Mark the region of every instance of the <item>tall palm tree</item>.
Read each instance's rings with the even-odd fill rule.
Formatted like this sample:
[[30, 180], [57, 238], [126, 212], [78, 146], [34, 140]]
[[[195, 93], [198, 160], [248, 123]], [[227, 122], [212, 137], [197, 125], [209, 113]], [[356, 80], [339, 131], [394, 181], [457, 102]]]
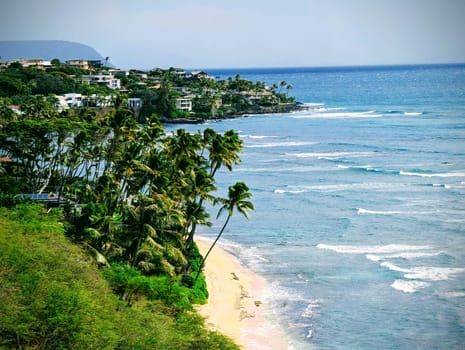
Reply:
[[[222, 135], [217, 133], [211, 129], [208, 129], [204, 131], [203, 140], [205, 146], [209, 153], [209, 160], [210, 172], [209, 177], [204, 178], [204, 181], [197, 181], [198, 184], [203, 185], [198, 187], [199, 193], [195, 193], [198, 198], [198, 202], [199, 206], [202, 206], [205, 199], [209, 199], [208, 193], [215, 189], [214, 186], [214, 177], [217, 171], [223, 164], [228, 170], [232, 171], [233, 164], [238, 164], [240, 160], [238, 153], [243, 149], [242, 142], [237, 133], [231, 129]], [[192, 246], [197, 225], [193, 221], [187, 240], [187, 246], [189, 250]]]
[[210, 172], [211, 176], [215, 176], [216, 171], [223, 165], [231, 172], [233, 164], [239, 164], [240, 160], [238, 153], [242, 151], [243, 148], [241, 139], [240, 139], [238, 134], [234, 130], [229, 130], [223, 135], [217, 134], [213, 137], [211, 141], [210, 146], [207, 147], [209, 151], [210, 168]]
[[286, 87], [286, 98], [288, 98], [288, 96], [289, 90], [290, 90], [294, 87], [290, 84], [287, 84]]
[[253, 203], [249, 200], [252, 196], [247, 185], [243, 182], [238, 182], [233, 185], [229, 187], [228, 198], [220, 200], [223, 204], [218, 213], [217, 218], [220, 216], [223, 211], [227, 211], [228, 215], [226, 220], [221, 229], [215, 240], [203, 258], [196, 276], [196, 280], [197, 279], [204, 265], [206, 260], [214, 247], [222, 235], [232, 216], [233, 216], [234, 210], [236, 210], [243, 215], [249, 220], [249, 215], [248, 211], [254, 210]]

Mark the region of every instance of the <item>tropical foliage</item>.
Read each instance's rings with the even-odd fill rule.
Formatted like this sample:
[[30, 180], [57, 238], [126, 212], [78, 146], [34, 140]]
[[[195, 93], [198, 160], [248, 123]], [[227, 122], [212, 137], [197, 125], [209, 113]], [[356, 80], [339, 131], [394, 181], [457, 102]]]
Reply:
[[[191, 322], [202, 329], [201, 321], [194, 316], [192, 304], [205, 302], [208, 296], [204, 278], [200, 274], [204, 261], [195, 244], [195, 235], [199, 225], [211, 225], [206, 203], [219, 204], [229, 213], [225, 226], [236, 209], [245, 215], [254, 207], [248, 200], [251, 196], [246, 185], [240, 182], [230, 187], [229, 198], [219, 198], [216, 194], [215, 174], [223, 167], [228, 170], [239, 164], [242, 142], [237, 133], [231, 130], [221, 134], [209, 128], [192, 134], [181, 128], [167, 135], [155, 114], [146, 119], [144, 124], [137, 124], [131, 111], [122, 106], [110, 110], [100, 118], [92, 109], [73, 109], [57, 112], [49, 98], [38, 96], [22, 106], [22, 114], [13, 113], [5, 104], [0, 105], [0, 204], [15, 209], [10, 212], [3, 211], [4, 223], [0, 227], [19, 227], [12, 230], [0, 230], [2, 251], [6, 254], [2, 264], [0, 293], [4, 296], [15, 295], [13, 304], [4, 306], [8, 320], [0, 331], [0, 346], [43, 348], [106, 348], [91, 338], [90, 327], [95, 324], [109, 333], [99, 340], [113, 345], [108, 348], [134, 348], [133, 344], [147, 344], [136, 348], [181, 348], [198, 349], [235, 348], [231, 345], [217, 346], [225, 340], [217, 335], [204, 332], [185, 341], [190, 344], [212, 344], [181, 347], [159, 346], [151, 340], [131, 338], [132, 326], [124, 329], [108, 324], [114, 316], [117, 321], [130, 315], [127, 310], [116, 316], [94, 300], [101, 291], [87, 291], [87, 284], [93, 277], [87, 276], [85, 281], [75, 280], [75, 272], [66, 270], [66, 265], [73, 266], [84, 258], [66, 252], [63, 234], [77, 246], [83, 248], [101, 270], [118, 301], [109, 296], [100, 301], [118, 309], [121, 305], [134, 311], [137, 322], [142, 322], [147, 308], [162, 304], [170, 316], [172, 327], [187, 327]], [[39, 207], [21, 204], [29, 194], [46, 194], [60, 210], [47, 213]], [[22, 246], [5, 249], [15, 231], [24, 232], [18, 238]], [[41, 252], [27, 251], [28, 237], [41, 242]], [[34, 272], [34, 255], [45, 266]], [[47, 257], [46, 249], [54, 249]], [[7, 262], [16, 256], [18, 261]]]
[[[107, 64], [99, 68], [92, 66], [87, 70], [61, 63], [55, 58], [51, 65], [40, 69], [32, 67], [24, 67], [18, 62], [0, 65], [0, 97], [8, 100], [12, 105], [28, 105], [32, 96], [41, 95], [49, 98], [70, 93], [82, 94], [83, 104], [88, 107], [115, 105], [115, 99], [140, 98], [142, 105], [132, 111], [141, 122], [155, 113], [166, 121], [171, 121], [181, 118], [199, 120], [254, 113], [268, 113], [286, 110], [296, 110], [301, 107], [288, 93], [292, 86], [284, 81], [267, 87], [264, 82], [253, 82], [243, 78], [239, 75], [223, 80], [213, 78], [203, 73], [195, 76], [182, 70], [171, 67], [167, 69], [153, 69], [147, 72], [136, 70], [123, 71], [110, 69]], [[110, 74], [121, 81], [121, 89], [111, 89], [103, 84], [89, 83], [90, 74]], [[177, 109], [176, 98], [184, 98], [192, 101], [192, 110], [188, 111]], [[285, 87], [286, 93], [282, 92]]]
[[[237, 346], [224, 336], [205, 329], [201, 318], [191, 311], [187, 288], [173, 283], [165, 276], [146, 277], [128, 265], [117, 265], [103, 271], [109, 282], [102, 278], [96, 265], [91, 258], [83, 253], [79, 246], [72, 244], [64, 235], [60, 211], [52, 211], [47, 214], [41, 205], [22, 204], [13, 209], [0, 208], [0, 316], [0, 348], [23, 349], [185, 349], [238, 350]], [[132, 294], [131, 308], [125, 301], [118, 300], [112, 290], [119, 291], [118, 287]]]

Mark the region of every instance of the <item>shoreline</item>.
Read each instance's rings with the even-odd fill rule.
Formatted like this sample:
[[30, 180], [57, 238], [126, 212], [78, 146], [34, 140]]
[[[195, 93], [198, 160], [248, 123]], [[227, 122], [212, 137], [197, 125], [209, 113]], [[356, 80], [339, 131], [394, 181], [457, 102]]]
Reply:
[[306, 111], [311, 109], [303, 103], [299, 102], [289, 103], [286, 107], [279, 110], [275, 109], [252, 110], [245, 110], [241, 112], [234, 114], [227, 114], [222, 116], [203, 118], [190, 118], [186, 117], [176, 118], [168, 118], [164, 117], [160, 119], [160, 122], [166, 124], [201, 124], [209, 122], [214, 122], [227, 120], [231, 119], [235, 119], [260, 115], [275, 114], [290, 113]]
[[[269, 310], [264, 299], [264, 294], [267, 286], [264, 278], [245, 267], [233, 256], [225, 251], [221, 247], [215, 246], [206, 262], [204, 269], [209, 295], [207, 304], [198, 306], [199, 313], [204, 317], [207, 328], [217, 331], [231, 338], [245, 350], [288, 350], [292, 348], [287, 341], [284, 333], [277, 324], [272, 323], [266, 316]], [[201, 254], [205, 254], [211, 243], [207, 238], [197, 238], [196, 242]]]

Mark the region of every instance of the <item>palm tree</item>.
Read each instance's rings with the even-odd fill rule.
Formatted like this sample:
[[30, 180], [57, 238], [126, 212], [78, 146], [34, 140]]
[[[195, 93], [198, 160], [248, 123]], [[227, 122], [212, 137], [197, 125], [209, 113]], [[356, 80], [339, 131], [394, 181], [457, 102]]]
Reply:
[[230, 219], [233, 215], [235, 209], [249, 219], [249, 215], [248, 210], [254, 210], [253, 202], [248, 201], [252, 196], [247, 185], [243, 182], [237, 182], [237, 183], [229, 187], [228, 195], [228, 199], [219, 199], [223, 204], [218, 213], [217, 218], [221, 215], [222, 212], [226, 210], [228, 214], [227, 218], [215, 240], [203, 258], [196, 276], [196, 281], [210, 253], [222, 235], [225, 229], [228, 224]]
[[287, 84], [286, 87], [286, 100], [288, 97], [289, 90], [290, 90], [294, 87], [290, 84]]
[[[231, 129], [222, 135], [217, 133], [211, 129], [206, 129], [203, 136], [203, 142], [209, 153], [209, 158], [210, 174], [201, 181], [196, 181], [200, 186], [196, 187], [200, 192], [194, 194], [199, 198], [199, 205], [202, 206], [204, 199], [209, 199], [208, 193], [214, 190], [214, 177], [217, 171], [223, 165], [230, 171], [232, 170], [233, 164], [237, 164], [241, 161], [238, 154], [242, 149], [242, 142], [237, 133]], [[197, 226], [195, 222], [193, 222], [187, 240], [187, 246], [189, 250], [191, 248]]]
[[209, 151], [210, 169], [210, 173], [213, 178], [216, 172], [223, 164], [227, 169], [231, 171], [233, 164], [239, 164], [240, 160], [238, 153], [243, 150], [242, 142], [239, 137], [237, 133], [232, 130], [228, 130], [224, 135], [217, 134], [213, 137], [209, 146], [207, 147]]

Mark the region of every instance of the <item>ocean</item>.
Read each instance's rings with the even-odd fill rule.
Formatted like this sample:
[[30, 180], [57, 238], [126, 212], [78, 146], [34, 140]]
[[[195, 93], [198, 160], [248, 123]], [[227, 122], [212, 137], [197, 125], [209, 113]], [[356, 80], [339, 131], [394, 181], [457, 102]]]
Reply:
[[[252, 193], [255, 209], [249, 221], [236, 212], [223, 236], [223, 248], [234, 254], [247, 266], [268, 280], [266, 303], [271, 307], [273, 319], [283, 327], [294, 349], [465, 349], [465, 65], [429, 65], [421, 66], [255, 69], [207, 70], [209, 74], [224, 78], [239, 73], [242, 78], [273, 84], [283, 80], [294, 87], [288, 92], [310, 107], [309, 111], [286, 114], [257, 115], [198, 125], [167, 126], [167, 132], [180, 126], [192, 132], [209, 127], [221, 132], [231, 129], [238, 131], [245, 145], [241, 164], [231, 172], [223, 171], [218, 175], [219, 193], [226, 193], [227, 187], [237, 181], [246, 181]], [[200, 233], [206, 237], [214, 237], [223, 223], [222, 217], [210, 228], [203, 228]]]

